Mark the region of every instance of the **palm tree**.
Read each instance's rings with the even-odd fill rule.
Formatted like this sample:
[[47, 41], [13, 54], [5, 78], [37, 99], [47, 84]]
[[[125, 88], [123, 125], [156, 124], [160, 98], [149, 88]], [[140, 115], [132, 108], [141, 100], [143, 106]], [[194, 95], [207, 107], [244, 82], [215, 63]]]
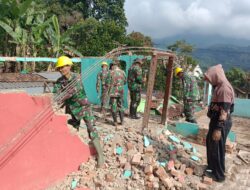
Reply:
[[[45, 32], [45, 36], [48, 41], [50, 45], [49, 50], [52, 56], [58, 57], [59, 55], [64, 54], [69, 54], [73, 55], [82, 56], [82, 54], [73, 47], [74, 44], [70, 37], [71, 29], [69, 29], [65, 32], [62, 34], [61, 35], [58, 19], [56, 16], [52, 16], [51, 21], [52, 19], [52, 25], [51, 25], [47, 28]], [[49, 71], [51, 70], [52, 66], [50, 63], [47, 69]]]
[[[1, 12], [0, 23], [0, 27], [5, 31], [8, 36], [10, 36], [11, 40], [8, 40], [7, 43], [10, 42], [15, 45], [15, 54], [20, 56], [24, 56], [26, 53], [28, 38], [28, 33], [26, 29], [22, 27], [24, 17], [32, 2], [32, 0], [25, 0], [21, 2], [13, 0], [3, 0], [0, 5]], [[20, 71], [21, 69], [21, 64], [17, 63], [16, 71]], [[8, 46], [8, 43], [4, 45]]]

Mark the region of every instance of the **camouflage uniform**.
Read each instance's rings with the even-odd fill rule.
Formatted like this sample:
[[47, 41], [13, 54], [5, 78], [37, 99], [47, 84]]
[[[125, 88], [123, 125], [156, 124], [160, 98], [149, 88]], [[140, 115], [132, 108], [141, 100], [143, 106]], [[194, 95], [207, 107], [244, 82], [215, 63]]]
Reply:
[[103, 112], [105, 108], [106, 109], [107, 109], [108, 99], [108, 92], [107, 77], [109, 72], [107, 68], [106, 69], [102, 69], [98, 74], [97, 76], [96, 89], [98, 94], [101, 86], [101, 108]]
[[97, 131], [96, 130], [93, 126], [94, 120], [95, 119], [93, 115], [92, 109], [90, 103], [89, 103], [83, 86], [81, 81], [79, 81], [78, 76], [78, 75], [74, 73], [73, 72], [70, 79], [68, 79], [64, 76], [62, 76], [57, 80], [53, 90], [53, 93], [57, 93], [62, 90], [73, 80], [78, 80], [76, 84], [70, 89], [69, 89], [67, 93], [63, 99], [60, 103], [64, 103], [64, 104], [68, 109], [69, 112], [72, 116], [73, 120], [77, 120], [79, 125], [82, 118], [85, 122], [87, 126], [88, 132], [91, 139], [98, 137]]
[[110, 71], [107, 78], [107, 83], [109, 87], [109, 92], [111, 111], [114, 122], [115, 125], [117, 122], [116, 116], [118, 111], [120, 115], [121, 123], [123, 123], [124, 111], [123, 103], [124, 95], [124, 86], [126, 83], [126, 76], [124, 71], [118, 68], [115, 69]]
[[195, 108], [195, 104], [199, 99], [200, 98], [199, 91], [198, 87], [197, 82], [194, 76], [189, 75], [186, 73], [184, 73], [182, 81], [183, 87], [183, 95], [184, 109], [184, 113], [186, 117], [186, 121], [194, 123], [196, 123], [196, 120], [194, 116]]
[[141, 65], [140, 67], [139, 63], [134, 63], [130, 68], [128, 72], [128, 87], [130, 91], [131, 102], [130, 103], [130, 115], [132, 118], [136, 118], [137, 117], [136, 115], [137, 107], [139, 106], [141, 98], [141, 91], [143, 83], [143, 75]]

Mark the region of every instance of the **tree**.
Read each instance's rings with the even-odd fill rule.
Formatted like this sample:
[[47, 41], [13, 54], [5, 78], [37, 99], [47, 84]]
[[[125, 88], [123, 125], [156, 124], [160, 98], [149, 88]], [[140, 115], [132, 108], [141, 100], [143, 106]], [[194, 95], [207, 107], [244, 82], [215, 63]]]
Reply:
[[245, 72], [242, 69], [238, 68], [231, 68], [230, 70], [226, 72], [226, 76], [231, 84], [236, 87], [241, 88], [239, 87], [244, 87], [245, 85], [246, 80], [247, 76]]
[[[2, 10], [0, 20], [0, 26], [6, 33], [8, 41], [6, 43], [12, 42], [10, 43], [14, 44], [15, 49], [15, 55], [17, 55], [22, 56], [26, 54], [28, 38], [28, 32], [24, 27], [24, 26], [28, 20], [29, 19], [25, 15], [30, 6], [31, 6], [32, 0], [25, 0], [21, 2], [13, 0], [4, 0], [0, 5], [0, 9]], [[21, 65], [19, 62], [15, 70], [20, 72], [21, 68]], [[24, 68], [26, 65], [26, 63], [24, 63]], [[8, 44], [5, 45], [8, 46]]]
[[129, 46], [141, 46], [152, 47], [153, 45], [152, 39], [148, 36], [144, 36], [142, 33], [138, 32], [133, 32], [127, 35], [126, 44]]
[[83, 54], [86, 56], [99, 56], [103, 55], [108, 52], [114, 48], [116, 48], [118, 43], [123, 44], [125, 38], [125, 34], [124, 30], [113, 21], [97, 21], [97, 20], [93, 18], [89, 18], [75, 26], [74, 31], [75, 32], [71, 34], [72, 39], [76, 42], [75, 45], [79, 50]]
[[198, 65], [198, 61], [192, 57], [191, 53], [193, 52], [194, 48], [194, 46], [190, 44], [189, 44], [184, 40], [178, 40], [173, 44], [168, 46], [167, 49], [168, 49], [176, 53], [177, 57], [177, 64], [183, 68], [185, 70], [191, 71]]
[[[60, 29], [59, 23], [57, 18], [54, 14], [51, 19], [53, 24], [48, 27], [45, 32], [45, 36], [49, 43], [50, 44], [48, 48], [51, 53], [52, 56], [55, 57], [59, 57], [60, 54], [71, 54], [71, 56], [77, 55], [78, 56], [82, 57], [83, 55], [73, 47], [74, 43], [71, 39], [70, 36], [70, 30], [61, 34]], [[52, 65], [50, 63], [47, 70], [51, 70]]]
[[[177, 57], [175, 64], [184, 69], [184, 71], [193, 71], [194, 68], [198, 65], [198, 61], [192, 57], [191, 53], [193, 52], [194, 48], [194, 46], [190, 44], [189, 44], [184, 40], [178, 40], [173, 44], [168, 46], [167, 49], [168, 49], [176, 53]], [[182, 89], [180, 86], [182, 85], [180, 80], [179, 80], [175, 77], [173, 78], [172, 89], [172, 94], [178, 98], [181, 99], [182, 97]]]
[[89, 3], [90, 17], [94, 17], [95, 19], [99, 21], [106, 20], [110, 20], [114, 21], [117, 25], [122, 26], [124, 29], [125, 31], [125, 27], [128, 25], [125, 14], [124, 7], [125, 0], [90, 0]]

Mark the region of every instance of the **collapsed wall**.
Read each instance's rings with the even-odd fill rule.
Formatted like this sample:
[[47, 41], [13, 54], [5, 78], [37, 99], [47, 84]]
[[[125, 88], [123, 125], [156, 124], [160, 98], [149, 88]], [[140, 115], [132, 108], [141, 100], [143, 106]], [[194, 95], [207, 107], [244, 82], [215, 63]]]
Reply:
[[23, 92], [10, 93], [0, 93], [0, 179], [1, 189], [10, 190], [15, 189], [24, 190], [33, 189], [43, 189], [53, 184], [62, 179], [68, 174], [77, 170], [80, 164], [87, 161], [90, 156], [90, 150], [88, 145], [83, 144], [77, 136], [70, 133], [69, 129], [67, 126], [67, 119], [65, 115], [55, 115], [51, 107], [50, 98], [47, 96], [31, 96]]

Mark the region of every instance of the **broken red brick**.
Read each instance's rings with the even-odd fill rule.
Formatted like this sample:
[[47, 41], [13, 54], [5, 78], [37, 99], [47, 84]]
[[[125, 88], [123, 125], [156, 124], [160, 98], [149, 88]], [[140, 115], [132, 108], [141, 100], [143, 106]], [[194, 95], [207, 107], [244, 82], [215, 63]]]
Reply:
[[175, 176], [173, 177], [178, 177], [180, 174], [181, 173], [174, 169], [171, 170], [171, 175]]
[[156, 172], [156, 174], [160, 179], [164, 179], [168, 177], [168, 176], [164, 168], [163, 167], [159, 167]]
[[174, 165], [175, 165], [173, 160], [170, 160], [168, 163], [167, 168], [168, 166], [168, 170], [170, 170], [174, 169]]
[[134, 148], [134, 145], [130, 142], [129, 141], [126, 145], [127, 150], [130, 150]]
[[179, 170], [182, 164], [179, 162], [175, 162], [174, 167], [178, 170]]
[[193, 169], [191, 168], [186, 168], [185, 171], [186, 174], [190, 176], [191, 175], [193, 175]]
[[186, 165], [184, 164], [182, 164], [180, 170], [180, 171], [184, 173], [186, 168]]
[[124, 167], [124, 170], [131, 170], [131, 166], [130, 163], [127, 162]]
[[95, 178], [96, 174], [96, 171], [87, 171], [87, 173], [88, 177], [93, 178]]
[[166, 137], [162, 134], [159, 135], [159, 140], [162, 140]]
[[148, 175], [148, 179], [149, 181], [153, 182], [155, 178], [153, 174], [149, 174], [151, 175]]
[[154, 182], [153, 183], [153, 189], [159, 189], [159, 187], [160, 187], [158, 182], [156, 181]]
[[154, 150], [152, 145], [150, 145], [144, 149], [144, 153], [148, 153], [151, 154], [155, 151]]
[[174, 185], [171, 179], [167, 177], [163, 179], [162, 178], [162, 182], [165, 187], [169, 189], [171, 189]]
[[206, 176], [204, 176], [203, 181], [204, 184], [211, 185], [213, 182], [212, 178], [210, 178]]
[[144, 146], [141, 142], [138, 146], [139, 153], [143, 153], [144, 149]]
[[113, 179], [115, 179], [113, 175], [111, 174], [106, 174], [105, 176], [105, 180], [108, 182], [114, 182], [115, 180]]
[[132, 159], [132, 164], [137, 165], [139, 165], [141, 160], [141, 155], [142, 154], [138, 153], [134, 155]]
[[127, 162], [127, 159], [124, 157], [119, 157], [119, 162], [121, 167], [124, 167]]
[[197, 190], [207, 190], [207, 185], [203, 183], [198, 183], [197, 186]]
[[147, 181], [146, 183], [146, 187], [149, 189], [153, 189], [153, 182]]
[[144, 172], [144, 173], [148, 175], [153, 173], [153, 167], [150, 165], [149, 165], [145, 167]]
[[184, 176], [180, 174], [178, 177], [178, 181], [183, 184], [185, 181], [185, 177]]
[[153, 160], [152, 156], [146, 155], [143, 157], [143, 160], [145, 165], [152, 164]]

